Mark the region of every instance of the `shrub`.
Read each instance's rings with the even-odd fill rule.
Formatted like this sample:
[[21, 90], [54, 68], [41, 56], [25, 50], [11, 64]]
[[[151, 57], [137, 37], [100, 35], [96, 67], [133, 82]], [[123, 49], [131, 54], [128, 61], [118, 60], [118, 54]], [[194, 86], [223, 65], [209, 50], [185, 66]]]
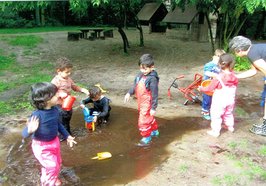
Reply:
[[247, 70], [251, 68], [251, 65], [249, 59], [246, 57], [238, 57], [238, 55], [235, 59], [236, 63], [235, 64], [234, 70], [237, 71], [243, 71]]

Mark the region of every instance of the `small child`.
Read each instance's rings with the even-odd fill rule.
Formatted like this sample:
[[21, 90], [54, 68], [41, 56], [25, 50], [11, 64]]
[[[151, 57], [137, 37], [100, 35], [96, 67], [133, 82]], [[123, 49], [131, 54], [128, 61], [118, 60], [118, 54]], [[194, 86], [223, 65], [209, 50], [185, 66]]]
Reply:
[[[97, 115], [94, 116], [94, 120], [95, 124], [98, 120], [98, 125], [103, 124], [103, 125], [107, 124], [110, 114], [111, 106], [110, 108], [109, 102], [110, 104], [110, 99], [109, 99], [103, 95], [101, 89], [98, 87], [96, 86], [89, 89], [89, 96], [88, 98], [81, 101], [80, 107], [83, 109], [85, 106], [85, 104], [92, 103], [93, 103], [93, 108], [90, 108], [90, 113], [97, 112]], [[92, 115], [91, 113], [90, 115]]]
[[229, 54], [221, 54], [218, 64], [221, 69], [221, 71], [218, 76], [212, 80], [208, 87], [199, 87], [199, 90], [203, 92], [210, 91], [214, 91], [212, 100], [211, 109], [211, 126], [212, 130], [208, 131], [207, 133], [212, 136], [217, 137], [220, 135], [220, 131], [222, 126], [222, 121], [230, 132], [234, 132], [234, 117], [233, 112], [235, 105], [235, 99], [236, 91], [238, 83], [238, 79], [233, 71], [234, 63], [233, 57]]
[[[216, 49], [213, 58], [213, 60], [209, 62], [204, 65], [204, 75], [203, 80], [211, 79], [215, 77], [220, 71], [220, 69], [218, 65], [219, 58], [223, 53], [224, 55], [225, 51], [220, 49]], [[211, 120], [210, 112], [210, 108], [212, 100], [212, 96], [210, 96], [206, 94], [203, 92], [202, 97], [203, 97], [202, 104], [202, 112], [203, 118], [207, 120]]]
[[124, 101], [128, 102], [131, 95], [135, 94], [137, 98], [138, 108], [139, 111], [138, 126], [142, 138], [137, 145], [140, 146], [145, 146], [149, 145], [151, 141], [151, 137], [155, 136], [159, 136], [159, 133], [157, 123], [154, 117], [156, 112], [156, 110], [158, 103], [158, 88], [159, 78], [157, 73], [154, 69], [154, 60], [151, 54], [145, 54], [140, 57], [139, 63], [140, 73], [135, 77], [134, 85], [128, 92], [125, 96]]
[[[60, 100], [59, 104], [60, 118], [62, 123], [69, 133], [71, 134], [70, 126], [70, 122], [72, 115], [72, 108], [70, 111], [66, 111], [62, 109], [62, 98], [66, 96], [71, 94], [71, 90], [73, 90], [77, 92], [82, 92], [86, 94], [86, 95], [90, 95], [87, 89], [79, 87], [80, 86], [75, 85], [74, 81], [70, 78], [70, 76], [72, 72], [73, 66], [70, 62], [70, 60], [64, 57], [57, 59], [57, 61], [56, 70], [57, 74], [52, 80], [51, 82], [57, 86], [59, 92]], [[62, 137], [60, 140], [63, 141]]]
[[58, 99], [57, 88], [54, 84], [50, 83], [42, 82], [44, 83], [37, 83], [31, 87], [31, 93], [32, 105], [38, 109], [33, 112], [31, 116], [28, 120], [27, 125], [23, 130], [22, 134], [24, 138], [28, 137], [32, 134], [32, 148], [34, 155], [39, 162], [42, 166], [41, 185], [61, 185], [61, 181], [59, 180], [58, 176], [60, 172], [60, 167], [62, 162], [60, 150], [60, 143], [57, 135], [59, 131], [67, 140], [68, 145], [71, 147], [75, 144], [74, 137], [71, 136], [64, 127], [59, 121], [59, 111], [57, 107]]

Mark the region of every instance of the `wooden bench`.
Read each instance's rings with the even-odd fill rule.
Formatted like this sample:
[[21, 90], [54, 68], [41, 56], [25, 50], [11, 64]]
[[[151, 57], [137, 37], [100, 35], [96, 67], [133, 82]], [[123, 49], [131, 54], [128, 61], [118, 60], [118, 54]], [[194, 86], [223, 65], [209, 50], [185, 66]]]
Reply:
[[105, 37], [113, 38], [113, 29], [107, 29], [103, 31], [104, 38]]
[[67, 36], [68, 41], [78, 41], [82, 34], [81, 32], [68, 32], [68, 38]]

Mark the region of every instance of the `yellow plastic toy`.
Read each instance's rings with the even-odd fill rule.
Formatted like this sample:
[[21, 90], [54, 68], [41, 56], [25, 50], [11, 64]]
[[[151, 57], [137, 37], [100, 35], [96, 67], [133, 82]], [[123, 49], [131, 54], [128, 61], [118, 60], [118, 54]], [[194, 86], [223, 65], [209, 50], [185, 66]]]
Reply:
[[97, 87], [101, 90], [102, 93], [106, 93], [107, 91], [108, 90], [104, 90], [98, 82], [97, 84], [93, 85]]
[[90, 159], [95, 159], [102, 160], [107, 159], [112, 157], [112, 154], [109, 152], [101, 152], [96, 154], [98, 155]]

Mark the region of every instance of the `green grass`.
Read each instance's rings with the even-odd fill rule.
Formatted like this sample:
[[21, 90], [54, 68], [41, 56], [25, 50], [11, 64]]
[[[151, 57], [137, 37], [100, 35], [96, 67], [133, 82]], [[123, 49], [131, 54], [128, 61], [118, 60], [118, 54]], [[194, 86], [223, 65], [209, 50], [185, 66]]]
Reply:
[[262, 156], [266, 156], [266, 145], [262, 145], [259, 150], [258, 153], [258, 154]]
[[29, 48], [33, 48], [37, 46], [38, 44], [43, 42], [43, 38], [42, 38], [39, 36], [30, 35], [27, 35], [23, 36], [19, 36], [13, 37], [9, 39], [9, 44], [13, 46], [20, 46]]
[[0, 55], [0, 71], [5, 70], [6, 70], [12, 66], [14, 64], [15, 60], [15, 59], [9, 56]]
[[28, 28], [10, 28], [0, 29], [0, 34], [15, 34], [32, 33], [49, 32], [64, 31], [76, 31], [81, 27], [76, 26], [72, 26], [66, 27], [66, 26], [64, 27], [44, 27]]
[[185, 164], [181, 164], [183, 165], [179, 166], [179, 172], [182, 173], [187, 173], [188, 169], [189, 171], [189, 166]]
[[250, 144], [246, 139], [242, 139], [242, 140], [235, 142], [237, 141], [228, 142], [228, 149], [231, 149], [230, 150], [226, 155], [228, 159], [232, 161], [233, 165], [239, 170], [239, 173], [233, 173], [228, 172], [223, 175], [216, 176], [210, 180], [213, 185], [248, 185], [254, 180], [257, 179], [261, 180], [266, 181], [266, 169], [259, 163], [262, 162], [263, 164], [263, 159], [266, 155], [266, 146], [264, 145], [260, 146], [258, 151], [253, 153], [249, 153], [245, 152], [254, 144]]
[[[45, 81], [50, 82], [52, 78], [51, 74], [54, 70], [54, 66], [46, 61], [35, 61], [30, 66], [21, 64], [16, 61], [16, 54], [13, 53], [7, 54], [8, 51], [4, 51], [4, 49], [0, 49], [0, 76], [5, 77], [8, 75], [11, 78], [5, 78], [0, 83], [0, 93], [13, 89], [19, 88], [21, 85], [24, 86], [31, 85], [37, 82], [41, 82]], [[41, 42], [42, 44], [43, 40], [40, 36], [32, 35], [23, 35], [21, 36], [9, 36], [1, 37], [2, 40], [13, 46], [21, 46], [23, 51], [23, 56], [31, 56], [36, 54], [39, 52], [35, 49]], [[0, 114], [7, 114], [28, 109], [32, 109], [32, 106], [30, 105], [28, 97], [29, 93], [28, 92], [23, 95], [15, 95], [10, 99], [0, 101]]]

